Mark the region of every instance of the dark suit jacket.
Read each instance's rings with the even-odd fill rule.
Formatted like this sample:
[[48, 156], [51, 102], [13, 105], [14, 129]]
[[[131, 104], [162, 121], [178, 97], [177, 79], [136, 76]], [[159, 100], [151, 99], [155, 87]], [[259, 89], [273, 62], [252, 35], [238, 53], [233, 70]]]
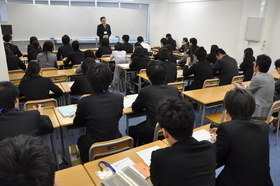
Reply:
[[207, 61], [213, 64], [211, 65], [214, 65], [217, 60], [216, 55], [212, 53], [211, 53], [207, 55], [206, 60]]
[[37, 55], [42, 52], [42, 49], [32, 49], [28, 51], [28, 62], [30, 62], [32, 60], [37, 60]]
[[181, 140], [177, 142], [171, 147], [166, 148], [157, 150], [152, 152], [150, 170], [151, 176], [151, 180], [154, 186], [215, 186], [215, 154], [213, 145], [207, 141], [203, 141], [199, 142], [191, 136], [189, 138]]
[[273, 186], [270, 175], [269, 158], [269, 139], [268, 137], [269, 129], [267, 124], [261, 121], [257, 121], [253, 122], [248, 120], [234, 120], [220, 124], [217, 131], [216, 152], [217, 166], [219, 167], [225, 165], [224, 169], [222, 171], [218, 177], [216, 181], [216, 186], [247, 186], [252, 185], [269, 186]]
[[80, 150], [83, 162], [88, 162], [88, 151], [90, 147], [93, 143], [98, 142], [115, 139], [121, 137], [118, 126], [119, 124], [119, 119], [121, 118], [123, 111], [123, 95], [109, 92], [104, 93], [94, 93], [89, 96], [83, 98], [79, 100], [76, 113], [76, 117], [74, 119], [74, 125], [79, 126], [86, 126], [86, 131], [85, 140]]
[[194, 53], [195, 52], [197, 48], [198, 48], [200, 47], [196, 45], [192, 45], [191, 47], [192, 49], [192, 53]]
[[[29, 44], [27, 47], [27, 53], [31, 50], [35, 49], [34, 48], [32, 44]], [[42, 49], [40, 45], [39, 49], [42, 51]]]
[[163, 63], [165, 67], [167, 72], [167, 76], [166, 83], [175, 82], [177, 78], [177, 74], [176, 63], [169, 61], [164, 61]]
[[212, 79], [213, 77], [212, 68], [211, 64], [207, 61], [200, 61], [196, 63], [189, 68], [189, 67], [187, 64], [184, 68], [183, 72], [183, 76], [188, 76], [193, 74], [194, 76], [194, 82], [192, 85], [192, 89], [199, 89], [203, 87], [203, 84], [206, 79]]
[[49, 98], [49, 92], [50, 90], [54, 92], [56, 96], [61, 96], [63, 93], [61, 89], [56, 85], [48, 78], [39, 76], [40, 75], [34, 75], [32, 79], [31, 80], [20, 83], [19, 87], [20, 95], [25, 96], [27, 100], [34, 100], [45, 99]]
[[108, 45], [106, 46], [100, 46], [96, 52], [97, 53], [95, 53], [97, 58], [99, 58], [103, 55], [106, 54], [111, 54], [112, 52], [112, 50], [110, 46]]
[[82, 64], [81, 63], [83, 59], [83, 52], [79, 50], [75, 50], [77, 51], [70, 52], [66, 61], [64, 61], [64, 65], [69, 66], [70, 61], [71, 63], [70, 67], [71, 66], [78, 64]]
[[[111, 35], [111, 29], [109, 24], [106, 24], [106, 28], [104, 28], [103, 24], [99, 24], [97, 28], [97, 34], [99, 37], [99, 42], [101, 42], [101, 39], [102, 41], [104, 35], [108, 35], [109, 38]], [[104, 31], [107, 31], [107, 34], [104, 34]]]
[[244, 77], [244, 81], [250, 81], [253, 75], [253, 68], [254, 64], [253, 63], [255, 60], [254, 56], [253, 58], [244, 58], [242, 64], [241, 62], [240, 67], [243, 72]]
[[13, 54], [18, 56], [19, 57], [23, 56], [22, 55], [21, 51], [19, 50], [18, 46], [8, 42], [6, 42], [6, 43], [8, 47], [13, 53]]
[[87, 79], [86, 75], [80, 75], [82, 76], [77, 76], [76, 75], [75, 80], [72, 86], [71, 87], [71, 92], [73, 93], [77, 93], [82, 95], [84, 94], [88, 94], [92, 93], [92, 90], [90, 85]]
[[52, 124], [48, 116], [42, 115], [36, 110], [24, 111], [20, 111], [15, 108], [13, 108], [9, 110], [5, 112], [5, 111], [0, 114], [0, 141], [4, 139], [10, 137], [14, 137], [23, 134], [34, 136], [47, 134], [52, 133], [53, 129], [53, 128]]
[[171, 54], [169, 60], [170, 61], [176, 64], [177, 58], [175, 55]]
[[218, 71], [219, 71], [220, 78], [219, 76], [220, 82], [220, 86], [222, 85], [226, 85], [231, 83], [233, 77], [239, 75], [239, 70], [238, 72], [237, 64], [236, 60], [232, 58], [227, 55], [224, 55], [222, 58], [217, 60], [215, 64], [214, 64], [212, 68], [213, 72], [214, 73]]
[[16, 70], [20, 68], [23, 70], [27, 69], [26, 68], [25, 64], [16, 56], [7, 56], [6, 59], [8, 70]]
[[128, 53], [133, 53], [133, 45], [129, 43], [123, 43], [123, 47], [127, 54]]
[[63, 58], [68, 57], [69, 53], [73, 51], [73, 49], [70, 44], [66, 44], [64, 45], [59, 47], [58, 49], [57, 56], [57, 60], [61, 60]]
[[145, 69], [147, 68], [147, 64], [150, 62], [150, 58], [148, 56], [144, 55], [142, 56], [134, 56], [131, 63], [130, 62], [129, 68], [136, 68], [138, 72], [138, 74], [141, 69]]

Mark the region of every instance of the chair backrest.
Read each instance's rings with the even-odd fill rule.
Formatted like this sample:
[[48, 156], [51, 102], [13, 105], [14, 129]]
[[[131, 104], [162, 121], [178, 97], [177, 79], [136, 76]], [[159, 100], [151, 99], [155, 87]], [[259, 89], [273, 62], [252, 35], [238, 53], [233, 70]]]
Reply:
[[24, 70], [20, 69], [16, 69], [18, 70], [9, 70], [8, 73], [11, 74], [23, 74], [24, 72]]
[[230, 83], [237, 83], [245, 81], [244, 80], [244, 75], [237, 75], [239, 76], [235, 76], [232, 78], [232, 82]]
[[163, 136], [163, 132], [161, 128], [158, 123], [157, 123], [155, 127], [153, 141], [157, 141], [159, 136]]
[[146, 74], [146, 69], [141, 69], [139, 72], [139, 74]]
[[57, 70], [57, 68], [53, 67], [49, 67], [47, 68], [41, 68], [42, 71], [48, 71]]
[[58, 105], [56, 99], [52, 98], [48, 98], [50, 99], [45, 99], [37, 100], [27, 101], [24, 105], [24, 110], [32, 110], [34, 109], [33, 106], [39, 104], [41, 104], [41, 107], [44, 109], [57, 107]]
[[203, 84], [203, 87], [202, 88], [212, 87], [219, 86], [219, 84], [220, 80], [217, 78], [213, 79], [206, 79]]
[[84, 97], [86, 97], [90, 95], [91, 94], [84, 94], [79, 98], [82, 99]]
[[168, 85], [173, 86], [177, 88], [178, 88], [179, 93], [180, 92], [184, 91], [185, 83], [182, 81], [178, 82], [174, 82], [168, 83]]
[[77, 65], [73, 65], [72, 68], [72, 69], [76, 69], [81, 65], [79, 64], [75, 64]]
[[133, 148], [134, 139], [129, 136], [125, 136], [117, 139], [107, 141], [94, 143], [90, 148], [89, 151], [89, 161], [90, 161], [106, 156], [117, 153], [123, 151]]
[[57, 82], [66, 82], [68, 80], [66, 75], [58, 75], [54, 76], [49, 76], [49, 78], [50, 78], [52, 82], [56, 83]]
[[11, 84], [12, 82], [17, 88], [19, 86], [21, 79], [22, 78], [17, 78], [13, 79], [10, 79]]
[[276, 101], [272, 104], [272, 105], [267, 118], [265, 122], [268, 123], [273, 122], [271, 121], [272, 119], [271, 118], [272, 114], [278, 112], [279, 114], [280, 108], [280, 100]]
[[100, 57], [102, 58], [106, 58], [111, 56], [111, 54], [104, 54]]

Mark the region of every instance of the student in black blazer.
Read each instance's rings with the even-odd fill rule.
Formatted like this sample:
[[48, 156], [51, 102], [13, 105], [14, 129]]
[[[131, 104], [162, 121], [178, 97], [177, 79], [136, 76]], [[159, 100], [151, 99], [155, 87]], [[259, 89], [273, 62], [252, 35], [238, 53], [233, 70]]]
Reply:
[[12, 54], [19, 56], [17, 57], [21, 57], [22, 55], [21, 51], [19, 50], [18, 46], [11, 43], [12, 41], [12, 36], [9, 34], [5, 34], [3, 37], [3, 39], [7, 45], [7, 47], [14, 53]]
[[177, 78], [177, 74], [176, 63], [169, 61], [170, 55], [170, 53], [168, 49], [164, 47], [160, 49], [157, 55], [157, 58], [162, 61], [166, 69], [167, 74], [166, 83], [175, 82]]
[[169, 85], [165, 85], [167, 75], [166, 70], [164, 64], [160, 61], [151, 61], [148, 65], [146, 72], [149, 79], [152, 85], [141, 89], [136, 99], [132, 105], [132, 110], [136, 113], [141, 112], [146, 109], [147, 116], [147, 120], [135, 126], [129, 126], [129, 135], [134, 138], [135, 145], [140, 144], [152, 142], [154, 130], [156, 125], [156, 109], [159, 103], [164, 97], [168, 96], [172, 96], [179, 97], [178, 89]]
[[50, 78], [40, 76], [41, 70], [39, 63], [35, 61], [31, 61], [29, 64], [24, 76], [23, 77], [18, 88], [19, 88], [20, 94], [21, 96], [25, 96], [27, 101], [28, 100], [34, 100], [45, 99], [49, 98], [49, 91], [51, 90], [55, 95], [56, 96], [61, 96], [63, 93], [63, 91], [49, 79]]
[[256, 107], [254, 97], [250, 91], [244, 89], [236, 88], [231, 90], [225, 95], [224, 102], [224, 107], [225, 119], [229, 122], [221, 123], [218, 127], [217, 131], [216, 150], [216, 162], [218, 167], [224, 166], [223, 170], [216, 179], [216, 186], [222, 186], [233, 185], [244, 186], [253, 185], [272, 186], [273, 184], [270, 176], [269, 157], [269, 137], [268, 139], [269, 130], [268, 125], [262, 121], [252, 121], [251, 117]]
[[244, 77], [244, 81], [250, 81], [253, 75], [253, 69], [254, 65], [253, 62], [255, 62], [255, 57], [253, 56], [253, 52], [252, 48], [246, 48], [244, 51], [244, 56], [243, 61], [240, 65], [240, 70], [244, 71], [243, 72]]
[[15, 70], [20, 69], [25, 70], [26, 68], [25, 64], [18, 58], [20, 57], [14, 56], [14, 55], [12, 51], [7, 47], [6, 43], [4, 43], [6, 56], [6, 61], [8, 70]]
[[69, 44], [70, 42], [70, 37], [68, 35], [64, 35], [63, 37], [62, 35], [62, 40], [63, 46], [60, 46], [58, 49], [57, 56], [57, 60], [62, 60], [64, 58], [69, 56], [69, 53], [73, 51], [73, 49], [71, 45]]
[[170, 44], [166, 44], [168, 45], [165, 45], [165, 49], [166, 47], [169, 51], [170, 57], [169, 56], [169, 61], [175, 63], [176, 65], [177, 58], [174, 54], [173, 56], [173, 49], [171, 45]]
[[19, 102], [18, 97], [19, 99], [19, 91], [11, 82], [7, 82], [3, 81], [4, 82], [0, 82], [0, 122], [1, 123], [0, 128], [0, 141], [4, 139], [10, 137], [14, 137], [23, 134], [35, 136], [38, 135], [42, 135], [50, 133], [54, 130], [51, 122], [48, 116], [42, 115], [42, 109], [40, 105], [34, 107], [35, 110], [27, 111], [20, 111], [17, 109]]
[[[72, 44], [73, 51], [69, 53], [69, 54], [66, 61], [64, 61], [64, 65], [67, 66], [72, 66], [77, 64], [81, 64], [81, 63], [83, 59], [83, 52], [79, 50], [80, 46], [80, 45], [78, 41], [73, 41]], [[72, 62], [71, 63], [71, 64], [68, 63]]]
[[126, 52], [127, 53], [133, 53], [133, 45], [129, 43], [128, 44], [129, 39], [129, 35], [124, 35], [122, 36], [123, 44], [123, 48]]
[[138, 74], [141, 69], [146, 69], [148, 64], [150, 61], [150, 60], [149, 56], [145, 55], [145, 53], [144, 48], [140, 46], [136, 46], [134, 51], [131, 57], [132, 57], [132, 61], [129, 66], [129, 68], [135, 69], [136, 67]]
[[190, 64], [191, 60], [188, 60], [183, 70], [183, 76], [188, 76], [193, 74], [194, 76], [194, 82], [190, 86], [186, 87], [186, 91], [187, 90], [199, 89], [203, 87], [203, 84], [206, 79], [212, 79], [213, 77], [212, 67], [210, 63], [209, 62], [205, 60], [206, 56], [206, 49], [205, 51], [204, 47], [199, 47], [196, 51], [194, 55], [195, 55], [198, 62], [189, 67], [189, 62]]
[[150, 168], [151, 180], [154, 186], [181, 186], [185, 185], [196, 186], [215, 186], [215, 153], [213, 145], [209, 142], [205, 140], [199, 142], [194, 138], [192, 136], [194, 126], [195, 114], [190, 103], [186, 100], [170, 97], [160, 102], [157, 109], [157, 120], [163, 131], [163, 134], [168, 143], [168, 147], [161, 149], [152, 152]]
[[101, 58], [103, 56], [101, 55], [107, 54], [111, 54], [112, 52], [112, 50], [109, 44], [109, 39], [105, 38], [103, 40], [102, 38], [101, 45], [98, 49], [95, 54], [97, 58]]
[[197, 39], [195, 38], [191, 38], [189, 44], [189, 45], [192, 49], [193, 54], [199, 46], [197, 46]]
[[28, 51], [28, 62], [30, 62], [32, 60], [36, 60], [37, 58], [38, 53], [41, 53], [42, 51], [42, 50], [38, 41], [36, 41], [36, 40], [32, 42], [32, 47], [33, 47], [32, 49]]
[[87, 74], [87, 78], [91, 86], [93, 91], [91, 95], [80, 99], [77, 107], [76, 116], [74, 119], [74, 125], [79, 126], [86, 126], [86, 135], [79, 138], [77, 143], [80, 150], [81, 158], [82, 162], [84, 163], [89, 161], [88, 157], [89, 157], [88, 152], [91, 145], [96, 142], [100, 142], [115, 139], [121, 137], [121, 134], [118, 129], [119, 121], [122, 115], [123, 111], [123, 95], [114, 93], [108, 91], [108, 88], [111, 83], [112, 79], [112, 73], [109, 67], [103, 63], [96, 63], [90, 67]]
[[98, 25], [97, 30], [97, 34], [99, 37], [99, 43], [101, 43], [102, 39], [107, 38], [108, 40], [111, 35], [111, 29], [109, 24], [106, 24], [106, 19], [105, 17], [101, 17], [100, 20], [101, 24]]
[[207, 61], [211, 63], [213, 66], [217, 60], [216, 55], [216, 50], [218, 50], [218, 46], [216, 45], [211, 45], [210, 54], [207, 55], [206, 60]]
[[173, 50], [176, 50], [177, 44], [176, 46], [176, 41], [172, 38], [171, 34], [167, 33], [169, 34], [166, 34], [166, 38], [168, 42], [168, 44], [170, 44], [171, 45]]
[[[34, 49], [34, 47], [32, 43], [34, 42], [32, 41], [37, 41], [39, 43], [38, 38], [36, 36], [32, 36], [31, 38], [30, 36], [30, 43], [27, 47], [27, 53], [32, 50]], [[41, 46], [39, 45], [41, 44], [38, 44], [39, 47], [38, 48], [42, 50]], [[35, 49], [37, 49], [36, 47]]]

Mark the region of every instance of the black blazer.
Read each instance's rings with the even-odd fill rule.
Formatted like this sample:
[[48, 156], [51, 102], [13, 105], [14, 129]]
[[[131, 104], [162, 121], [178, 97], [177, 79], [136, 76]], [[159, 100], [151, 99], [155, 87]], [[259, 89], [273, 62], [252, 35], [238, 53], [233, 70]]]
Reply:
[[129, 43], [123, 43], [123, 47], [127, 54], [128, 53], [133, 53], [133, 45]]
[[21, 51], [19, 50], [18, 46], [8, 42], [6, 42], [6, 43], [8, 47], [13, 53], [13, 54], [18, 56], [19, 57], [23, 56], [22, 55]]
[[71, 92], [73, 93], [77, 93], [82, 95], [84, 94], [88, 94], [92, 93], [92, 90], [90, 85], [87, 79], [86, 75], [80, 75], [82, 76], [77, 76], [76, 75], [75, 80], [72, 86], [71, 87]]
[[36, 110], [24, 111], [20, 111], [15, 108], [13, 108], [9, 110], [5, 112], [5, 111], [0, 114], [0, 141], [4, 139], [10, 137], [14, 137], [23, 134], [34, 136], [47, 134], [52, 133], [53, 129], [53, 127], [51, 121], [48, 116], [42, 115]]
[[49, 92], [50, 90], [53, 91], [56, 96], [61, 96], [63, 93], [63, 91], [48, 78], [46, 77], [42, 77], [38, 75], [34, 75], [32, 79], [31, 80], [20, 83], [19, 87], [20, 95], [26, 97], [26, 100], [34, 100], [45, 99], [49, 98]]
[[80, 150], [81, 156], [83, 162], [88, 162], [88, 151], [90, 147], [93, 143], [98, 142], [115, 139], [121, 137], [118, 126], [119, 126], [119, 119], [121, 118], [123, 111], [123, 95], [119, 94], [108, 92], [108, 91], [104, 93], [94, 93], [89, 96], [83, 98], [79, 100], [76, 113], [76, 117], [74, 119], [74, 125], [79, 126], [86, 126], [86, 131], [85, 140]]
[[193, 52], [194, 54], [198, 47], [199, 49], [199, 46], [195, 45], [191, 45], [192, 50], [192, 54]]
[[273, 184], [270, 176], [269, 157], [269, 140], [268, 136], [269, 132], [269, 129], [267, 124], [261, 121], [257, 121], [253, 122], [248, 120], [234, 120], [220, 124], [217, 131], [216, 152], [216, 161], [218, 167], [225, 165], [224, 169], [222, 171], [216, 180], [216, 186], [225, 186], [229, 185], [236, 186], [246, 186], [253, 185], [272, 186]]
[[177, 74], [176, 63], [169, 61], [164, 61], [163, 63], [165, 67], [167, 72], [167, 76], [166, 83], [175, 82], [177, 78]]
[[138, 73], [140, 73], [138, 72], [142, 69], [146, 69], [149, 62], [150, 62], [150, 58], [148, 56], [144, 55], [142, 56], [134, 56], [131, 63], [130, 62], [129, 68], [136, 68]]
[[213, 66], [217, 60], [216, 55], [212, 53], [211, 53], [207, 55], [206, 60], [207, 61], [211, 63]]
[[20, 68], [20, 69], [25, 70], [26, 68], [25, 64], [16, 56], [7, 56], [6, 59], [8, 70], [16, 70]]
[[[104, 24], [99, 24], [97, 27], [97, 34], [99, 37], [99, 42], [101, 42], [101, 39], [102, 41], [104, 35], [108, 35], [109, 38], [111, 35], [111, 29], [109, 24], [106, 24], [106, 28], [102, 25]], [[107, 31], [107, 34], [103, 33], [106, 31]]]
[[111, 54], [112, 52], [112, 50], [110, 46], [108, 45], [106, 46], [100, 46], [96, 52], [95, 54], [97, 58], [101, 58], [102, 55], [107, 54]]
[[70, 44], [66, 44], [64, 45], [59, 47], [58, 49], [57, 56], [57, 60], [61, 60], [63, 58], [68, 57], [69, 53], [73, 51], [73, 49]]
[[207, 141], [203, 141], [199, 142], [192, 137], [188, 138], [184, 139], [177, 142], [171, 147], [160, 149], [152, 152], [150, 168], [151, 180], [154, 186], [215, 186], [215, 154], [213, 145]]
[[169, 61], [173, 62], [173, 63], [177, 64], [176, 61], [177, 61], [177, 57], [175, 55], [171, 54], [170, 55]]
[[[27, 53], [31, 50], [35, 49], [34, 48], [32, 44], [29, 44], [27, 47]], [[40, 45], [39, 49], [42, 51], [42, 49]]]
[[244, 77], [244, 81], [250, 81], [253, 75], [253, 68], [254, 64], [252, 63], [256, 60], [255, 59], [254, 57], [250, 58], [244, 58], [242, 64], [241, 62], [240, 67], [243, 72]]
[[188, 76], [193, 74], [194, 76], [194, 81], [191, 89], [199, 89], [203, 87], [203, 84], [206, 79], [212, 79], [213, 77], [212, 68], [211, 64], [207, 61], [200, 61], [196, 63], [189, 68], [189, 66], [187, 65], [184, 67], [183, 72], [183, 76]]
[[227, 55], [225, 55], [220, 59], [218, 59], [214, 65], [212, 67], [213, 73], [217, 72], [218, 70], [220, 77], [219, 76], [220, 81], [220, 86], [222, 85], [226, 85], [231, 83], [233, 77], [239, 75], [239, 73], [236, 60], [232, 58]]
[[[79, 50], [75, 50], [75, 51], [69, 53], [68, 57], [66, 61], [64, 61], [64, 65], [67, 66], [72, 66], [77, 64], [81, 64], [81, 63], [83, 59], [83, 52]], [[71, 65], [68, 64], [71, 62]]]
[[30, 62], [32, 60], [37, 60], [37, 55], [42, 52], [42, 49], [38, 48], [39, 49], [32, 49], [28, 51], [28, 62]]

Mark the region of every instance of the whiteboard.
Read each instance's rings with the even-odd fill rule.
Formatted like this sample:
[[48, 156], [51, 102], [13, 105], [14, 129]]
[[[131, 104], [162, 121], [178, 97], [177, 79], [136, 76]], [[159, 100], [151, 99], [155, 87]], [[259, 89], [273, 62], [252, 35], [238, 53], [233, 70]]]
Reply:
[[128, 9], [120, 8], [89, 7], [69, 6], [47, 5], [13, 4], [6, 4], [8, 18], [8, 22], [12, 24], [13, 30], [13, 40], [29, 40], [30, 36], [35, 36], [40, 40], [44, 40], [52, 38], [56, 38], [60, 39], [64, 34], [70, 35], [68, 37], [77, 39], [82, 38], [96, 38], [97, 25], [100, 24], [100, 17], [105, 16], [107, 20], [107, 24], [111, 26], [112, 33], [111, 38], [125, 34], [127, 34], [131, 37], [136, 37], [141, 36], [146, 37], [147, 27], [147, 10]]

